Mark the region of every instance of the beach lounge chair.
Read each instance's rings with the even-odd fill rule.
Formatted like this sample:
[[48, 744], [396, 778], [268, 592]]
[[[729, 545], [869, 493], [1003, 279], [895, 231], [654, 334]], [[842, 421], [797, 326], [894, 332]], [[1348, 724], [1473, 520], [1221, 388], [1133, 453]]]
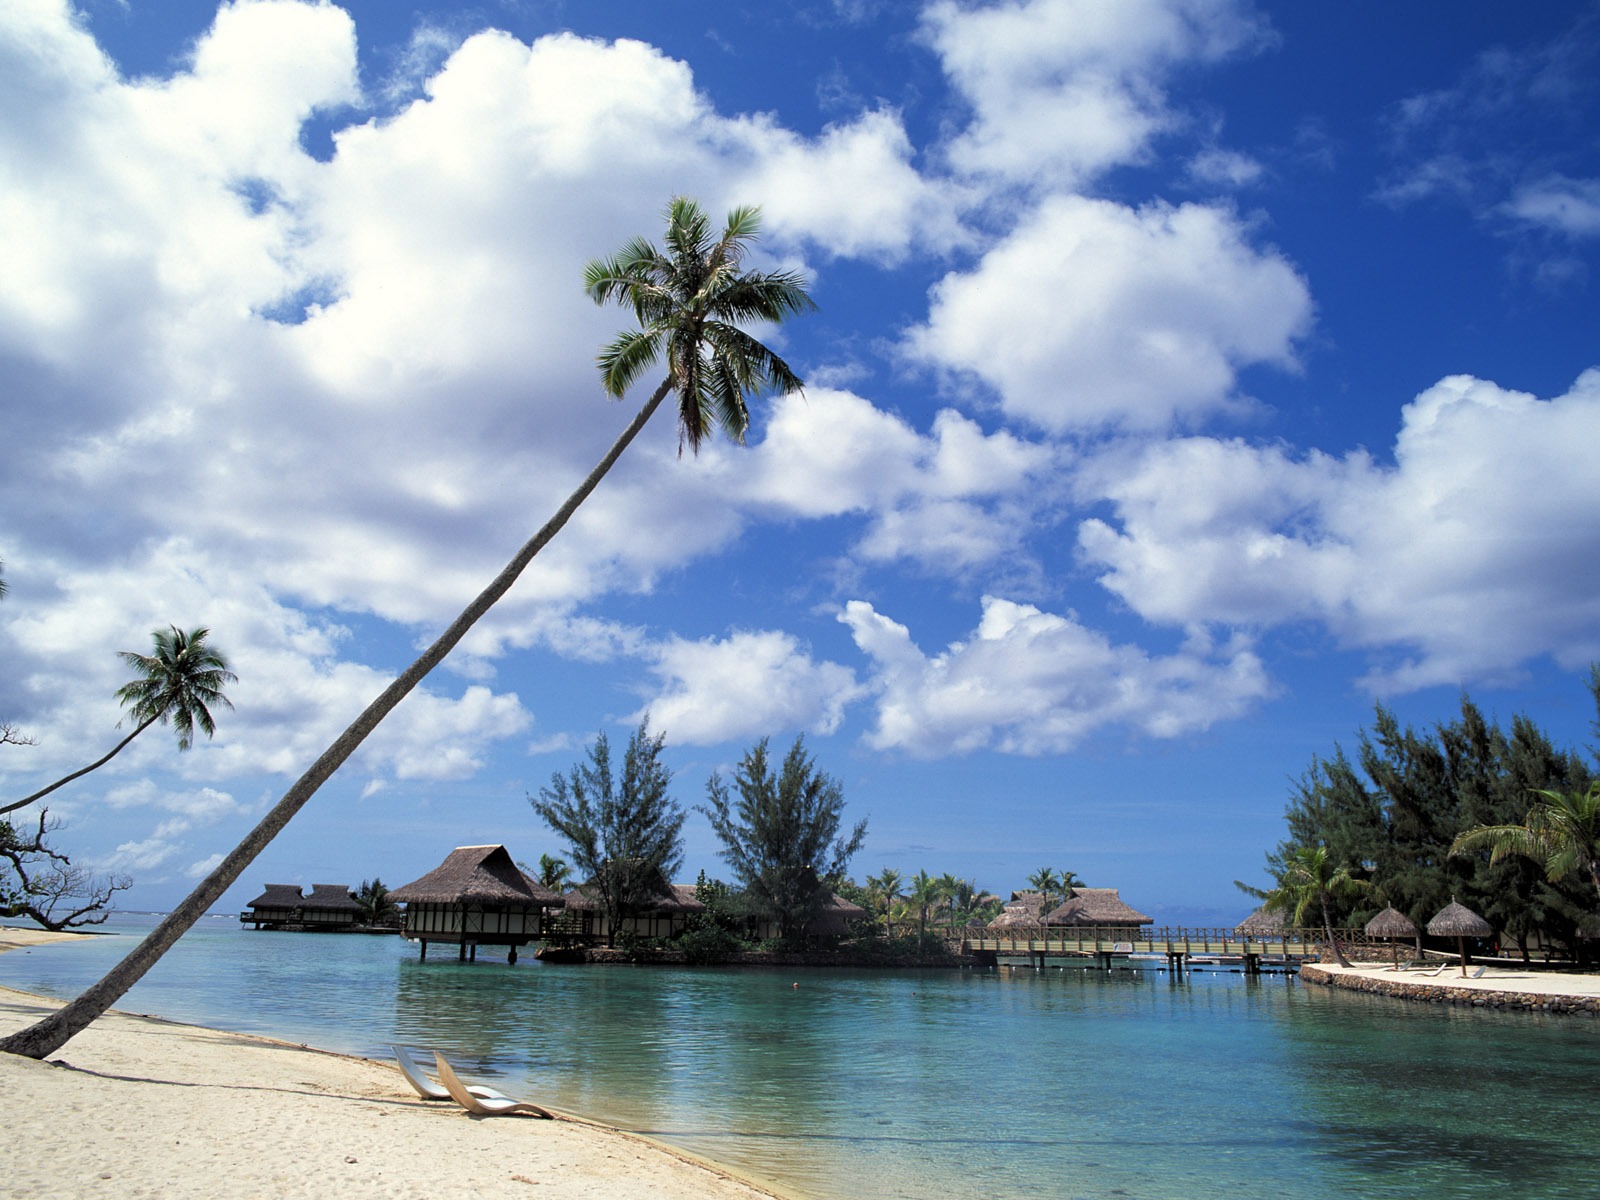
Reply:
[[[427, 1073], [433, 1066], [423, 1056], [411, 1048], [392, 1044], [391, 1048], [407, 1080], [418, 1094], [424, 1099], [444, 1101], [452, 1098], [444, 1086], [430, 1078]], [[481, 1096], [499, 1094], [485, 1088], [469, 1089], [475, 1091]]]
[[516, 1100], [487, 1088], [469, 1088], [461, 1081], [445, 1058], [435, 1051], [438, 1074], [450, 1097], [470, 1113], [481, 1116], [489, 1116], [525, 1113], [550, 1120], [554, 1115], [538, 1105]]

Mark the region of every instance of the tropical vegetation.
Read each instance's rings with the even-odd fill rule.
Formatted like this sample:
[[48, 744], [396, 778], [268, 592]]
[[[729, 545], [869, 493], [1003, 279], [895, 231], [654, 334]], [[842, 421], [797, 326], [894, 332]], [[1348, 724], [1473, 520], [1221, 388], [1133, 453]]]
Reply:
[[186, 632], [174, 626], [153, 631], [153, 654], [146, 655], [120, 650], [117, 655], [138, 672], [135, 677], [114, 693], [136, 726], [104, 756], [23, 798], [0, 806], [0, 815], [24, 807], [108, 763], [145, 730], [157, 723], [172, 724], [180, 752], [191, 748], [196, 730], [213, 737], [216, 727], [210, 709], [219, 705], [233, 708], [222, 689], [225, 684], [238, 681], [222, 652], [209, 643], [209, 630], [201, 627]]
[[668, 793], [672, 773], [661, 760], [666, 735], [650, 735], [647, 717], [628, 739], [620, 774], [613, 772], [609, 742], [603, 731], [597, 736], [586, 763], [576, 764], [566, 776], [558, 773], [531, 803], [536, 813], [567, 842], [575, 869], [587, 880], [583, 886], [593, 893], [612, 933], [630, 917], [653, 906], [670, 888], [670, 882], [682, 860], [682, 828], [687, 813]]
[[767, 739], [761, 739], [740, 759], [730, 788], [716, 772], [707, 783], [708, 803], [697, 808], [707, 816], [722, 846], [720, 854], [759, 915], [775, 923], [782, 939], [799, 938], [832, 902], [832, 896], [868, 832], [865, 818], [846, 834], [841, 832], [844, 803], [843, 789], [836, 779], [819, 770], [805, 748], [803, 737], [798, 736], [776, 771], [769, 761]]
[[[1595, 910], [1599, 796], [1594, 767], [1581, 754], [1558, 748], [1530, 717], [1517, 714], [1506, 728], [1489, 718], [1464, 694], [1458, 716], [1423, 729], [1402, 725], [1390, 709], [1378, 704], [1372, 726], [1360, 732], [1353, 756], [1336, 746], [1328, 757], [1318, 757], [1294, 786], [1286, 810], [1287, 836], [1266, 858], [1267, 886], [1238, 885], [1251, 895], [1274, 897], [1290, 912], [1300, 907], [1307, 870], [1329, 883], [1343, 875], [1359, 886], [1330, 888], [1309, 911], [1327, 907], [1327, 924], [1358, 927], [1389, 903], [1421, 928], [1454, 898], [1486, 919], [1526, 957], [1535, 941], [1564, 945], [1575, 958], [1582, 952], [1580, 937]], [[1600, 714], [1599, 666], [1589, 673], [1590, 695]], [[1324, 866], [1309, 868], [1309, 855], [1321, 853]]]
[[[107, 918], [112, 897], [131, 886], [132, 880], [123, 874], [97, 875], [73, 863], [68, 855], [51, 844], [50, 836], [60, 825], [43, 807], [36, 814], [31, 828], [18, 829], [9, 817], [0, 817], [0, 918], [27, 917], [50, 931], [101, 923]], [[10, 722], [0, 722], [0, 746], [18, 747], [38, 744]], [[38, 798], [42, 793], [0, 809], [0, 813], [8, 813]], [[0, 599], [7, 595], [4, 580], [0, 578]]]
[[597, 356], [603, 388], [617, 399], [648, 369], [664, 359], [665, 376], [604, 456], [555, 513], [417, 659], [383, 690], [287, 791], [259, 823], [145, 939], [108, 974], [67, 1005], [36, 1024], [0, 1040], [0, 1050], [43, 1059], [114, 1004], [204, 914], [380, 723], [446, 656], [513, 585], [536, 555], [558, 534], [668, 397], [676, 396], [680, 444], [696, 450], [711, 423], [741, 442], [748, 425], [747, 396], [766, 390], [790, 394], [802, 388], [798, 374], [742, 327], [752, 323], [777, 323], [814, 307], [801, 276], [790, 271], [760, 272], [747, 269], [745, 260], [760, 231], [759, 211], [752, 207], [735, 208], [718, 235], [698, 204], [680, 196], [669, 203], [664, 250], [640, 237], [612, 259], [595, 260], [585, 272], [585, 290], [596, 303], [618, 302], [632, 310], [640, 328], [619, 336]]

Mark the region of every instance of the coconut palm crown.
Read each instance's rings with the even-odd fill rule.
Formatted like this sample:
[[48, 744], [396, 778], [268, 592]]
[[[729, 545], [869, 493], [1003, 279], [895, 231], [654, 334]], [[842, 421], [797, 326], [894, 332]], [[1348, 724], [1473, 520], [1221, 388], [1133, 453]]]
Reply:
[[616, 302], [632, 308], [640, 328], [620, 334], [596, 356], [605, 390], [620, 399], [639, 378], [665, 358], [667, 377], [651, 400], [655, 404], [670, 391], [678, 397], [679, 448], [696, 453], [712, 427], [720, 427], [733, 442], [742, 443], [750, 423], [746, 395], [767, 391], [785, 394], [800, 391], [803, 382], [781, 358], [739, 326], [743, 323], [773, 323], [814, 308], [801, 276], [791, 272], [757, 272], [742, 270], [747, 251], [759, 232], [759, 211], [751, 206], [732, 209], [720, 236], [714, 237], [709, 219], [696, 201], [678, 196], [668, 206], [664, 249], [639, 236], [612, 257], [592, 260], [585, 269], [585, 290], [596, 303]]
[[238, 681], [222, 652], [209, 643], [209, 630], [202, 626], [186, 632], [173, 625], [152, 632], [153, 653], [148, 656], [121, 650], [117, 655], [139, 673], [115, 693], [135, 728], [104, 756], [22, 799], [0, 806], [0, 815], [25, 806], [107, 763], [151, 725], [172, 723], [180, 752], [191, 748], [197, 728], [209, 738], [216, 732], [211, 707], [234, 707], [222, 690], [225, 684]]
[[1486, 848], [1490, 849], [1492, 864], [1513, 853], [1539, 861], [1552, 883], [1580, 871], [1600, 892], [1600, 780], [1593, 780], [1585, 790], [1560, 791], [1535, 788], [1534, 794], [1542, 798], [1531, 807], [1522, 825], [1479, 826], [1459, 834], [1450, 847], [1452, 857]]
[[758, 231], [757, 209], [735, 209], [721, 237], [714, 240], [698, 204], [678, 197], [669, 204], [665, 254], [638, 238], [612, 259], [592, 263], [586, 273], [586, 290], [600, 304], [615, 298], [632, 306], [642, 328], [619, 337], [598, 356], [605, 388], [615, 398], [665, 354], [668, 375], [563, 504], [427, 648], [380, 693], [322, 753], [234, 849], [123, 960], [71, 1002], [30, 1027], [0, 1039], [0, 1051], [44, 1059], [113, 1005], [211, 906], [382, 721], [447, 655], [512, 586], [540, 551], [560, 532], [644, 427], [668, 394], [679, 391], [680, 442], [697, 450], [711, 418], [741, 440], [748, 420], [744, 391], [796, 391], [801, 381], [778, 357], [736, 326], [738, 321], [775, 321], [813, 307], [798, 276], [786, 273], [740, 274], [739, 264]]
[[129, 717], [144, 727], [153, 722], [171, 723], [181, 751], [192, 747], [196, 727], [209, 738], [215, 735], [215, 725], [210, 706], [234, 707], [221, 690], [225, 684], [237, 681], [224, 656], [208, 643], [209, 629], [202, 627], [186, 632], [172, 625], [168, 630], [153, 631], [154, 653], [149, 656], [121, 650], [117, 656], [138, 671], [140, 675], [116, 691], [117, 698], [129, 711]]

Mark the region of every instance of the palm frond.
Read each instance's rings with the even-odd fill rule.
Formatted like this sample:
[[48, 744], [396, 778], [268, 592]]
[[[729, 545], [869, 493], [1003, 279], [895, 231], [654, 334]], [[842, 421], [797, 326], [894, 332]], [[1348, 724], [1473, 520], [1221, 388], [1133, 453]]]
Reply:
[[601, 373], [603, 386], [609, 395], [620, 399], [645, 371], [660, 360], [662, 337], [652, 331], [637, 330], [621, 333], [596, 356]]
[[761, 228], [758, 208], [734, 207], [717, 238], [703, 209], [694, 200], [675, 196], [666, 209], [667, 230], [662, 250], [637, 237], [613, 257], [593, 260], [585, 269], [585, 291], [598, 303], [619, 302], [632, 308], [641, 328], [637, 333], [619, 336], [597, 358], [606, 392], [618, 397], [662, 354], [666, 358], [668, 382], [677, 396], [680, 447], [696, 452], [714, 424], [735, 441], [743, 441], [750, 421], [746, 396], [762, 391], [792, 392], [801, 389], [801, 379], [779, 356], [739, 327], [740, 323], [775, 322], [815, 307], [798, 272], [741, 272], [743, 258]]

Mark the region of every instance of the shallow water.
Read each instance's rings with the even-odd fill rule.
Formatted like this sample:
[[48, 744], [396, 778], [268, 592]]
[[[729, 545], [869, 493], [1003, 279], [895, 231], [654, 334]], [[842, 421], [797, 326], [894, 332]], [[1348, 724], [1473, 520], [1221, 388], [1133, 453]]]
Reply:
[[[1304, 986], [1292, 977], [1145, 971], [881, 972], [542, 966], [419, 961], [401, 938], [245, 932], [231, 919], [208, 919], [183, 939], [118, 1007], [382, 1058], [393, 1040], [440, 1048], [467, 1073], [506, 1090], [652, 1135], [819, 1197], [865, 1200], [893, 1197], [1237, 1197], [1243, 1200], [1334, 1196], [1588, 1200], [1600, 1191], [1594, 1120], [1600, 1101], [1600, 1024], [1591, 1020], [1438, 1008]], [[0, 984], [69, 997], [103, 973], [152, 919], [118, 915], [124, 935], [0, 954]]]

